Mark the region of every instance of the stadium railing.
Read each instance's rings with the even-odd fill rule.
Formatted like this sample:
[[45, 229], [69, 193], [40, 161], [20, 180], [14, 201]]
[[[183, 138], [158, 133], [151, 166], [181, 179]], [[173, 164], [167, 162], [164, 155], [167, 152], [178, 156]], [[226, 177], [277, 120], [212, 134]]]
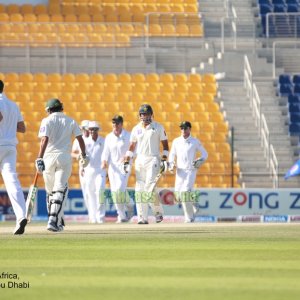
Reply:
[[247, 95], [250, 101], [250, 105], [252, 109], [252, 113], [255, 120], [256, 127], [258, 128], [258, 134], [260, 138], [262, 146], [264, 150], [264, 154], [267, 159], [267, 166], [270, 170], [270, 174], [273, 180], [273, 187], [278, 187], [278, 160], [277, 160], [273, 145], [270, 142], [270, 136], [268, 126], [264, 115], [261, 110], [261, 101], [255, 84], [253, 81], [251, 67], [247, 55], [244, 55], [244, 86], [246, 90]]

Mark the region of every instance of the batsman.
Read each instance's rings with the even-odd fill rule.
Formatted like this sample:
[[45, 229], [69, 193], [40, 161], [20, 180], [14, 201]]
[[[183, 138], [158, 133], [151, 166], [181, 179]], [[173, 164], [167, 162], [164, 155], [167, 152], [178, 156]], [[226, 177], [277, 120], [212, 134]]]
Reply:
[[[158, 196], [155, 189], [159, 172], [167, 172], [167, 161], [169, 147], [167, 137], [163, 126], [153, 120], [153, 112], [152, 107], [148, 104], [144, 104], [140, 106], [139, 111], [140, 122], [134, 127], [131, 133], [129, 150], [126, 153], [124, 163], [124, 171], [128, 172], [130, 165], [130, 159], [133, 159], [135, 150], [137, 156], [135, 162], [136, 179], [135, 194], [138, 218], [138, 224], [148, 224], [148, 210], [150, 205], [155, 216], [157, 224], [163, 220], [163, 210], [161, 205], [157, 199]], [[162, 144], [163, 150], [160, 156], [160, 143]]]
[[58, 99], [52, 99], [47, 102], [46, 107], [47, 117], [42, 120], [38, 135], [41, 140], [39, 153], [35, 162], [37, 171], [43, 174], [45, 184], [48, 215], [48, 221], [47, 230], [54, 232], [63, 231], [65, 226], [64, 219], [64, 206], [68, 191], [68, 181], [71, 174], [72, 167], [71, 148], [72, 136], [75, 136], [78, 141], [81, 152], [79, 161], [83, 168], [88, 164], [89, 160], [85, 151], [85, 145], [80, 128], [75, 120], [67, 116], [63, 113], [63, 103]]

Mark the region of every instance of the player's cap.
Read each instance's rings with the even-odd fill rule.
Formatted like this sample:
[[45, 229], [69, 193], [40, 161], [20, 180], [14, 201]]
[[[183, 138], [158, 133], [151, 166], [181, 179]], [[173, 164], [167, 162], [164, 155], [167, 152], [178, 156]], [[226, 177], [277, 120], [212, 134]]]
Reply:
[[62, 101], [61, 103], [59, 99], [51, 99], [47, 101], [45, 109], [46, 109], [47, 112], [49, 110], [55, 108], [63, 107]]
[[118, 124], [123, 123], [123, 117], [120, 115], [115, 115], [112, 119], [112, 123]]
[[91, 129], [96, 129], [94, 128], [98, 129], [102, 129], [101, 128], [98, 122], [94, 121], [89, 121], [88, 128]]
[[89, 127], [89, 120], [83, 120], [80, 125], [80, 127], [79, 125], [80, 129], [88, 129]]
[[181, 129], [192, 128], [192, 126], [190, 122], [188, 121], [185, 121], [181, 122], [179, 126]]

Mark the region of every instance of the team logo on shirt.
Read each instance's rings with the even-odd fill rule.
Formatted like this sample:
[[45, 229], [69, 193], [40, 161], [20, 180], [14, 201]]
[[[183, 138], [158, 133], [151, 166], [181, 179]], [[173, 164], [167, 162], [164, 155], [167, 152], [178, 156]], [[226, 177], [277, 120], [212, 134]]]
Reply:
[[138, 135], [142, 134], [142, 130], [140, 129], [138, 129], [137, 132]]
[[40, 128], [40, 132], [42, 133], [45, 132], [45, 127], [44, 126]]

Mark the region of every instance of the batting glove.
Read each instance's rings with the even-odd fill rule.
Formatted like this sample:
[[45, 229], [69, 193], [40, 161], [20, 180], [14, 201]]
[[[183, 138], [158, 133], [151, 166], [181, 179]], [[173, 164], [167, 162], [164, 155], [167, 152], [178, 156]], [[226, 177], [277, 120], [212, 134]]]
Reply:
[[168, 162], [166, 161], [167, 157], [165, 156], [164, 155], [161, 159], [160, 166], [160, 172], [162, 173], [166, 173], [166, 172], [168, 169]]
[[204, 163], [205, 159], [201, 157], [193, 161], [193, 167], [197, 169]]
[[125, 161], [123, 164], [123, 171], [122, 169], [123, 173], [125, 173], [126, 174], [130, 172], [131, 168], [131, 167], [128, 161]]
[[42, 174], [45, 169], [45, 166], [43, 158], [37, 158], [35, 161], [36, 170], [40, 173]]
[[88, 156], [86, 154], [84, 155], [81, 153], [79, 156], [79, 163], [82, 168], [84, 168], [88, 165], [90, 160]]

